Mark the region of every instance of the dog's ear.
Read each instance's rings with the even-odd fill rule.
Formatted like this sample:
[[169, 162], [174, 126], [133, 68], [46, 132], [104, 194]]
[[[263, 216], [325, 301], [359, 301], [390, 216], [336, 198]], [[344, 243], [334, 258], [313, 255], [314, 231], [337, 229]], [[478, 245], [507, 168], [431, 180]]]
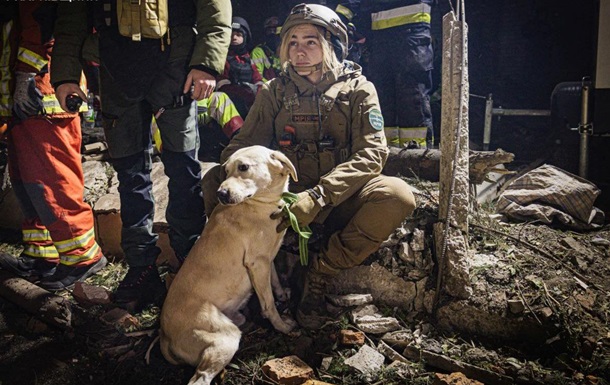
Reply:
[[293, 181], [297, 182], [298, 180], [296, 170], [294, 165], [293, 164], [286, 155], [279, 151], [274, 151], [270, 154], [271, 158], [276, 160], [282, 163], [284, 169], [288, 171]]

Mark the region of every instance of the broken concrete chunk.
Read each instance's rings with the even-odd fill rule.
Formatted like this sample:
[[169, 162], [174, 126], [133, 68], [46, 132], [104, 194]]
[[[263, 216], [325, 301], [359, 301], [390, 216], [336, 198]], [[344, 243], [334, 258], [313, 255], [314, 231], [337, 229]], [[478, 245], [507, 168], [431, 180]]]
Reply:
[[379, 310], [376, 306], [372, 304], [367, 304], [369, 305], [363, 305], [358, 307], [350, 312], [350, 319], [352, 323], [355, 323], [357, 319], [362, 317], [365, 316], [371, 316], [377, 314]]
[[391, 346], [403, 348], [410, 344], [414, 341], [414, 337], [411, 331], [406, 329], [401, 329], [396, 331], [385, 333], [380, 339], [385, 342]]
[[355, 321], [357, 327], [366, 333], [381, 334], [400, 329], [401, 327], [397, 319], [393, 317], [382, 317], [371, 315], [373, 316], [364, 316], [357, 319]]
[[101, 287], [91, 285], [81, 282], [77, 282], [74, 287], [72, 294], [75, 300], [84, 307], [88, 307], [96, 305], [103, 305], [111, 303], [110, 296], [107, 290]]
[[448, 375], [445, 374], [435, 373], [434, 379], [432, 385], [455, 385], [457, 384], [462, 385], [484, 385], [483, 383], [476, 380], [473, 380], [467, 377], [463, 374], [459, 372], [455, 372]]
[[340, 330], [340, 343], [343, 345], [360, 346], [364, 345], [365, 339], [365, 334], [359, 331], [345, 330]]
[[411, 248], [415, 251], [422, 251], [425, 249], [424, 234], [425, 236], [424, 231], [421, 230], [417, 228], [416, 227], [413, 231], [412, 239], [410, 243]]
[[392, 369], [400, 377], [406, 379], [412, 379], [416, 374], [418, 369], [415, 369], [408, 363], [400, 361], [395, 361], [386, 367], [389, 369]]
[[298, 357], [293, 355], [281, 358], [273, 359], [266, 362], [262, 367], [263, 371], [273, 382], [284, 385], [299, 385], [312, 377], [314, 373], [312, 368], [310, 367]]
[[333, 357], [331, 356], [327, 357], [324, 357], [321, 362], [320, 367], [322, 370], [327, 371], [330, 367], [331, 363], [332, 365]]
[[334, 385], [329, 383], [317, 380], [310, 379], [308, 380], [301, 385]]
[[544, 307], [540, 309], [539, 308], [538, 312], [541, 317], [546, 320], [550, 318], [553, 314], [553, 312], [551, 308], [547, 307]]
[[140, 325], [138, 319], [133, 316], [123, 309], [119, 308], [114, 308], [100, 317], [100, 320], [106, 323], [111, 325], [120, 326], [126, 329], [132, 326], [139, 327]]
[[580, 253], [585, 254], [587, 253], [587, 249], [582, 246], [580, 242], [571, 237], [568, 236], [561, 239], [560, 242], [563, 245]]
[[371, 294], [359, 294], [337, 295], [332, 295], [328, 294], [326, 296], [332, 304], [336, 306], [343, 307], [357, 306], [369, 304], [373, 302], [373, 298]]
[[510, 312], [514, 314], [519, 314], [523, 313], [525, 309], [525, 305], [521, 299], [512, 299], [507, 301]]
[[387, 344], [381, 340], [377, 346], [377, 350], [387, 358], [393, 361], [409, 362], [405, 357], [400, 354]]
[[385, 359], [383, 355], [374, 349], [367, 345], [363, 345], [360, 349], [355, 355], [346, 359], [344, 363], [349, 366], [366, 375], [370, 375], [372, 377], [373, 374], [382, 368]]
[[415, 265], [415, 253], [414, 251], [408, 242], [402, 242], [400, 245], [398, 252], [398, 255], [401, 260], [410, 265]]
[[597, 246], [602, 246], [609, 247], [610, 245], [610, 240], [599, 237], [596, 237], [591, 240], [591, 243]]

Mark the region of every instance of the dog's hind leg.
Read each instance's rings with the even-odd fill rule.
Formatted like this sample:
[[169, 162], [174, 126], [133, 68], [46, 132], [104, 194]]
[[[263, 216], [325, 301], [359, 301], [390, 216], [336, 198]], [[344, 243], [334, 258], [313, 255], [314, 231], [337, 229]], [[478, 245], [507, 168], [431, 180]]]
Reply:
[[238, 349], [240, 338], [240, 334], [230, 333], [232, 334], [219, 335], [212, 345], [206, 347], [202, 353], [200, 362], [197, 366], [195, 373], [188, 383], [190, 385], [210, 385], [211, 381], [227, 366]]

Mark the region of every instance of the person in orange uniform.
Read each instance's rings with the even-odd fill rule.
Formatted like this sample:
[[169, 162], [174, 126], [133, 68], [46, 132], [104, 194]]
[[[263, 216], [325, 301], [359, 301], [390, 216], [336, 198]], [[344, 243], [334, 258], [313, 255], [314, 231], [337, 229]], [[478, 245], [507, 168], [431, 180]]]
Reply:
[[14, 68], [2, 68], [0, 84], [15, 83], [12, 92], [12, 115], [7, 134], [10, 179], [25, 218], [22, 227], [24, 250], [17, 258], [9, 254], [0, 253], [0, 267], [24, 278], [37, 281], [39, 286], [48, 290], [59, 290], [67, 288], [101, 270], [108, 263], [95, 239], [93, 212], [91, 208], [83, 199], [84, 181], [81, 160], [81, 129], [78, 111], [66, 112], [62, 110], [51, 86], [49, 69], [53, 44], [52, 31], [57, 3], [42, 1], [19, 2], [18, 18], [2, 22], [3, 43], [12, 42], [8, 35], [16, 33], [18, 46], [3, 46], [1, 63], [13, 62], [7, 55], [16, 55]]

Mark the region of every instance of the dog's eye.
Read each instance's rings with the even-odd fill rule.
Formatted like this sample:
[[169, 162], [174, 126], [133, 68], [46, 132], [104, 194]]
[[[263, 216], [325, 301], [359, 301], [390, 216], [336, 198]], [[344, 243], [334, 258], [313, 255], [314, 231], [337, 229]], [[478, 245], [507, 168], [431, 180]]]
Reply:
[[238, 170], [241, 172], [244, 172], [248, 170], [249, 169], [249, 165], [245, 164], [241, 164], [238, 166]]

